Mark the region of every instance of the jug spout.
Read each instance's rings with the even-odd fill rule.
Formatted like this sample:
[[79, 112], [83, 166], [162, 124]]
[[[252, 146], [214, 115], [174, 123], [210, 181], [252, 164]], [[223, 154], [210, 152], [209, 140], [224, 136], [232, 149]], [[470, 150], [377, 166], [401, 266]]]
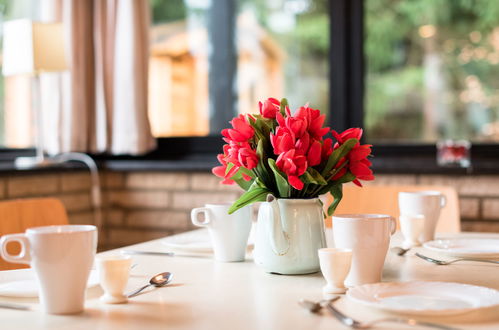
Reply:
[[268, 217], [267, 227], [268, 231], [270, 244], [272, 249], [275, 254], [280, 256], [284, 255], [288, 252], [290, 245], [289, 238], [287, 234], [283, 229], [280, 209], [277, 200], [274, 195], [268, 194], [266, 200], [270, 206], [270, 213]]

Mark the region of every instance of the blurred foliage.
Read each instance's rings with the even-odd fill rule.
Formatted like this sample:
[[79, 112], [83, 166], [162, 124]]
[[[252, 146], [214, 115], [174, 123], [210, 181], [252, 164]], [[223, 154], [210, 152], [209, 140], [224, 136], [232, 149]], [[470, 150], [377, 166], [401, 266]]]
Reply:
[[185, 19], [187, 15], [186, 7], [183, 0], [149, 0], [152, 11], [152, 18], [153, 24], [165, 23]]
[[[499, 101], [496, 95], [499, 90], [499, 46], [494, 47], [491, 35], [499, 24], [499, 1], [495, 0], [365, 0], [365, 55], [367, 67], [366, 86], [366, 129], [369, 140], [408, 140], [419, 141], [435, 138], [449, 138], [490, 139], [483, 135], [483, 127], [499, 119]], [[439, 100], [444, 100], [445, 106], [434, 105], [434, 111], [440, 112], [435, 117], [438, 121], [435, 126], [433, 135], [429, 135], [423, 126], [424, 119], [422, 110], [426, 101], [429, 81], [425, 82], [429, 67], [425, 61], [430, 53], [437, 56], [441, 63], [441, 72], [439, 77], [445, 84], [445, 95], [439, 96]], [[467, 82], [471, 78], [476, 80], [484, 97], [467, 98], [465, 93], [475, 93]], [[393, 129], [399, 118], [409, 119], [402, 122], [404, 129]], [[429, 29], [430, 37], [424, 38], [423, 28]]]

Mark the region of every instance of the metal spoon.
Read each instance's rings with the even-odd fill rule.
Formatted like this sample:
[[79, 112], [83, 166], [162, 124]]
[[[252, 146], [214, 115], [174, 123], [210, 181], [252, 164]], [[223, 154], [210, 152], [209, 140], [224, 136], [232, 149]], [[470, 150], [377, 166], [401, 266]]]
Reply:
[[150, 286], [161, 287], [166, 285], [171, 282], [173, 276], [174, 275], [169, 272], [164, 272], [157, 275], [156, 275], [150, 279], [149, 284], [146, 285], [126, 295], [129, 298], [135, 296], [141, 292], [145, 289]]
[[392, 247], [390, 250], [399, 256], [402, 256], [406, 254], [411, 248], [407, 248], [407, 249], [400, 247]]

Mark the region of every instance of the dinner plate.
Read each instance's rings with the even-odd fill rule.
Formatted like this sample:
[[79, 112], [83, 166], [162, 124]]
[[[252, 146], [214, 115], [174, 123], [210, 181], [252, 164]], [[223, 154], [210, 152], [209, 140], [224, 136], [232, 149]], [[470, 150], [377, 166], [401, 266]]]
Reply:
[[177, 251], [189, 252], [198, 253], [212, 253], [213, 251], [211, 242], [207, 232], [205, 235], [200, 235], [197, 231], [195, 235], [184, 234], [176, 236], [167, 237], [161, 240], [161, 243], [171, 249]]
[[[173, 236], [167, 237], [161, 240], [161, 243], [165, 246], [175, 251], [179, 252], [207, 254], [213, 253], [213, 249], [209, 234], [207, 230], [199, 230], [189, 233], [185, 233], [177, 236]], [[253, 229], [250, 233], [248, 241], [248, 247], [250, 250], [253, 246]]]
[[499, 239], [487, 238], [444, 238], [426, 242], [423, 245], [426, 249], [454, 257], [492, 258], [499, 258]]
[[[12, 270], [0, 271], [0, 296], [7, 297], [34, 298], [38, 297], [38, 285], [35, 276], [35, 274], [32, 269], [18, 269], [16, 270]], [[99, 284], [98, 274], [96, 270], [92, 270], [87, 284], [87, 289], [95, 286]]]
[[463, 313], [473, 310], [499, 305], [499, 291], [489, 288], [465, 284], [447, 282], [425, 281], [413, 281], [409, 282], [399, 282], [366, 284], [349, 289], [346, 296], [353, 301], [371, 307], [390, 312], [417, 315], [447, 315]]

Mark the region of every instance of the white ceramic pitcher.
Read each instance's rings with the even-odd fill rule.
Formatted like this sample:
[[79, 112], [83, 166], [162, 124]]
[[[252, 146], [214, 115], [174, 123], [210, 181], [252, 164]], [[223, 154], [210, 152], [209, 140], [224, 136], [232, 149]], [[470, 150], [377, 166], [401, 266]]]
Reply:
[[256, 232], [254, 255], [255, 263], [263, 267], [265, 271], [272, 273], [287, 274], [305, 274], [320, 271], [319, 261], [317, 250], [326, 247], [326, 242], [324, 232], [324, 220], [322, 206], [318, 198], [308, 199], [277, 199], [271, 195], [267, 195], [267, 202], [262, 203], [259, 210]]

